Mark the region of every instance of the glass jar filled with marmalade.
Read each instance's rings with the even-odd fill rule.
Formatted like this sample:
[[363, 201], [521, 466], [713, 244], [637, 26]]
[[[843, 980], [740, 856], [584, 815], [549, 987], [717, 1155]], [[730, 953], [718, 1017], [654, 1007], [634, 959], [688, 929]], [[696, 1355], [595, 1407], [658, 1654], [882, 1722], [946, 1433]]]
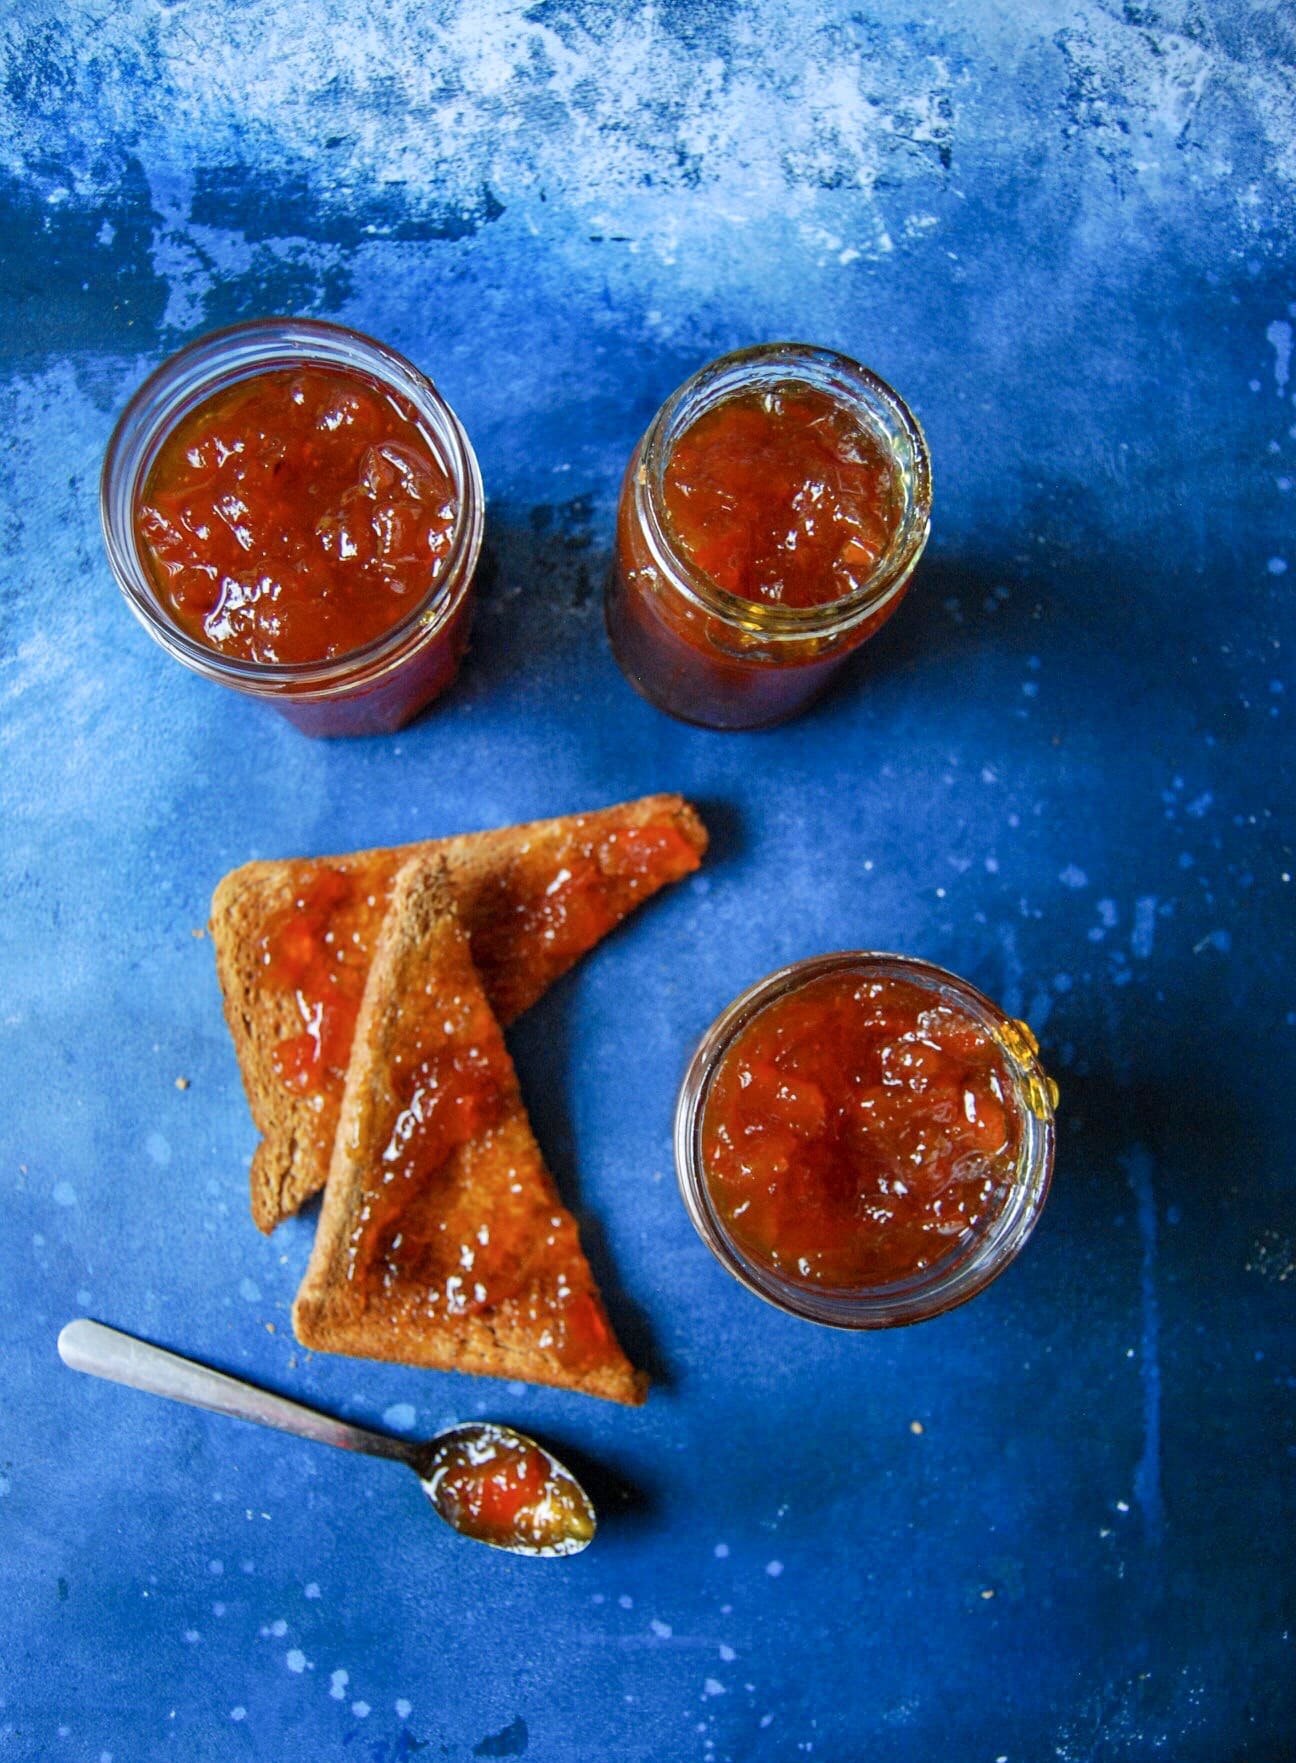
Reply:
[[789, 719], [810, 704], [842, 662], [888, 619], [900, 602], [928, 536], [931, 494], [929, 458], [922, 431], [900, 397], [875, 374], [844, 356], [810, 345], [787, 343], [754, 347], [716, 360], [685, 383], [660, 409], [630, 460], [620, 499], [615, 557], [607, 588], [606, 617], [614, 654], [632, 684], [650, 703], [686, 721], [721, 729], [755, 728]]
[[110, 563], [131, 608], [162, 647], [196, 673], [269, 703], [308, 735], [341, 735], [392, 731], [417, 714], [453, 680], [466, 644], [485, 505], [478, 466], [462, 425], [428, 378], [387, 346], [341, 326], [302, 318], [244, 323], [202, 338], [166, 361], [136, 392], [117, 425], [103, 466], [101, 513]]
[[1041, 1213], [1051, 1178], [1057, 1091], [1040, 1063], [1034, 1035], [961, 978], [921, 960], [871, 951], [820, 956], [778, 971], [745, 991], [714, 1023], [694, 1055], [681, 1091], [675, 1121], [675, 1154], [682, 1195], [696, 1229], [726, 1269], [758, 1296], [794, 1315], [845, 1329], [895, 1326], [935, 1316], [980, 1292], [1020, 1251]]

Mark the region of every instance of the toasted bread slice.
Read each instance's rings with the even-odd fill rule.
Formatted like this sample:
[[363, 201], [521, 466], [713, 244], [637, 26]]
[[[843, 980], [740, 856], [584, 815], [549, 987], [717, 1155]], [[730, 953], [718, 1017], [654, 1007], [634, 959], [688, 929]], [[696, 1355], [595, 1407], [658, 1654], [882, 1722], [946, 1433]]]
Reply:
[[312, 1349], [565, 1386], [625, 1403], [642, 1402], [645, 1385], [615, 1341], [571, 1216], [562, 1207], [528, 1122], [511, 1059], [472, 958], [442, 856], [412, 858], [397, 874], [361, 1001], [315, 1248], [292, 1313], [298, 1339]]
[[637, 905], [666, 884], [697, 868], [708, 839], [696, 812], [677, 795], [660, 795], [594, 812], [407, 846], [321, 859], [250, 863], [224, 877], [212, 899], [211, 928], [226, 1012], [254, 1121], [263, 1136], [251, 1168], [252, 1213], [266, 1233], [324, 1185], [353, 1030], [370, 958], [396, 871], [412, 854], [442, 856], [490, 1003], [503, 1024], [510, 1023]]

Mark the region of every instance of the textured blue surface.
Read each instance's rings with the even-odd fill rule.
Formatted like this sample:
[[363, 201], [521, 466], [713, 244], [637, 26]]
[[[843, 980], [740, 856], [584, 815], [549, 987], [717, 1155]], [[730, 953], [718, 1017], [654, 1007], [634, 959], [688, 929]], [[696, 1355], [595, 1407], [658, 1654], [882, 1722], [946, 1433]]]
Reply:
[[[0, 36], [0, 527], [5, 555], [0, 673], [4, 1401], [0, 1416], [0, 1756], [28, 1759], [506, 1757], [643, 1760], [1275, 1760], [1292, 1755], [1293, 1070], [1291, 778], [1296, 122], [1292, 13], [1277, 4], [874, 5], [432, 6], [264, 0], [55, 8], [12, 0]], [[561, 812], [667, 787], [693, 794], [715, 824], [713, 860], [584, 963], [511, 1036], [539, 1135], [585, 1223], [618, 1325], [659, 1378], [642, 1413], [515, 1387], [302, 1355], [287, 1322], [313, 1222], [260, 1239], [246, 1213], [252, 1135], [201, 926], [218, 875], [252, 856], [338, 850]], [[96, 474], [114, 415], [148, 366], [215, 323], [287, 309], [342, 318], [401, 347], [440, 382], [477, 444], [491, 501], [484, 603], [462, 683], [430, 718], [393, 740], [325, 746], [178, 670], [126, 615], [96, 532]], [[908, 1332], [849, 1339], [775, 1315], [727, 1280], [689, 1229], [668, 1162], [672, 1098], [692, 1040], [739, 987], [789, 957], [865, 944], [945, 962], [1033, 1021], [1064, 1091], [1057, 1181], [1023, 1260], [970, 1308]], [[933, 546], [905, 609], [819, 710], [774, 735], [723, 738], [674, 725], [635, 699], [608, 656], [598, 605], [618, 472], [650, 413], [686, 373], [722, 349], [784, 335], [844, 348], [891, 378], [927, 425], [937, 477]], [[477, 1412], [531, 1425], [593, 1467], [606, 1515], [596, 1548], [568, 1565], [512, 1562], [449, 1538], [398, 1473], [74, 1377], [54, 1357], [57, 1328], [86, 1312], [360, 1419], [421, 1430]]]

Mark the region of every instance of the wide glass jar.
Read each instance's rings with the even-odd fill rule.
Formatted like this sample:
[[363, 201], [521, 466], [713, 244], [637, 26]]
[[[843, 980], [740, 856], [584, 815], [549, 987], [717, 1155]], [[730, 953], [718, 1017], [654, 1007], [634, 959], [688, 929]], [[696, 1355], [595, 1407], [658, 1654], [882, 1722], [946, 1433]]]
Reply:
[[913, 958], [868, 951], [824, 955], [774, 972], [741, 994], [709, 1029], [693, 1056], [681, 1089], [675, 1120], [675, 1156], [681, 1193], [695, 1228], [723, 1266], [749, 1290], [790, 1314], [844, 1329], [890, 1327], [936, 1316], [980, 1292], [1021, 1251], [1043, 1208], [1052, 1170], [1056, 1089], [1040, 1064], [1034, 1035], [958, 976]]
[[[468, 639], [474, 574], [483, 536], [484, 500], [478, 464], [462, 425], [428, 378], [397, 352], [346, 327], [307, 319], [270, 319], [242, 324], [205, 336], [170, 358], [139, 388], [121, 416], [107, 450], [101, 484], [101, 515], [109, 561], [132, 611], [168, 653], [198, 674], [268, 703], [307, 735], [326, 736], [388, 732], [408, 722], [452, 682]], [[355, 647], [288, 660], [225, 651], [183, 624], [166, 599], [167, 579], [180, 565], [154, 556], [140, 512], [149, 510], [159, 463], [198, 455], [168, 442], [202, 423], [204, 410], [218, 411], [296, 374], [357, 388], [357, 404], [385, 408], [397, 440], [375, 468], [389, 476], [417, 465], [433, 477], [443, 504], [435, 559], [424, 549], [402, 561], [401, 597]], [[236, 493], [212, 491], [216, 507], [247, 552], [248, 571], [254, 576], [259, 562], [249, 520], [240, 521]], [[343, 515], [326, 541], [344, 561], [356, 552]], [[379, 503], [380, 539], [390, 542], [403, 510]], [[215, 578], [220, 570], [203, 556], [199, 529], [190, 562]], [[310, 565], [298, 565], [299, 593], [309, 620]], [[229, 449], [214, 432], [215, 457], [224, 465]], [[204, 525], [191, 515], [182, 540]], [[291, 457], [303, 485], [311, 472]], [[292, 497], [285, 499], [285, 520], [295, 517]], [[268, 437], [256, 436], [264, 454]]]
[[[877, 631], [898, 607], [928, 537], [931, 500], [930, 462], [921, 428], [898, 395], [876, 375], [845, 356], [803, 343], [758, 346], [723, 357], [694, 374], [659, 410], [629, 462], [620, 497], [615, 554], [606, 589], [605, 612], [613, 652], [630, 682], [649, 702], [683, 720], [719, 729], [756, 728], [786, 720], [807, 707], [849, 655]], [[675, 484], [674, 460], [701, 438], [709, 443], [707, 515], [699, 517], [693, 539], [707, 539], [704, 521], [731, 506], [768, 529], [762, 540], [801, 565], [800, 593], [788, 595], [778, 580], [735, 593], [742, 570], [725, 568], [727, 587], [701, 563], [708, 546], [690, 542], [679, 517], [694, 486]], [[843, 509], [837, 484], [843, 469], [854, 470], [861, 454], [874, 469], [865, 483], [874, 504]], [[802, 469], [788, 422], [797, 409], [810, 418], [798, 431], [812, 440], [825, 423], [839, 432], [836, 453], [814, 446]], [[843, 541], [817, 583], [805, 576], [808, 550], [821, 558], [826, 516], [836, 515]], [[787, 531], [773, 524], [779, 491], [788, 499]], [[879, 529], [873, 537], [842, 516], [860, 512]], [[723, 478], [727, 468], [735, 475], [729, 495]]]

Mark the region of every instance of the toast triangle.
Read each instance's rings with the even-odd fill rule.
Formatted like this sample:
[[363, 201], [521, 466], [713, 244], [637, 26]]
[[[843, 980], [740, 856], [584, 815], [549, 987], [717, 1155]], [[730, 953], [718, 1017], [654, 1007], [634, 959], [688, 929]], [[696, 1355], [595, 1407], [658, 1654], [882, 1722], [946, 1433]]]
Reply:
[[300, 1342], [314, 1349], [566, 1387], [631, 1405], [643, 1401], [646, 1384], [616, 1343], [571, 1215], [563, 1208], [530, 1128], [513, 1067], [461, 925], [443, 856], [410, 859], [398, 872], [365, 983], [314, 1251], [292, 1312]]
[[[224, 1004], [253, 1118], [262, 1136], [251, 1167], [251, 1212], [266, 1233], [323, 1186], [328, 1170], [354, 1022], [373, 949], [397, 869], [413, 855], [441, 856], [491, 1005], [505, 1026], [530, 1006], [593, 945], [660, 888], [697, 868], [708, 840], [696, 812], [676, 794], [661, 794], [591, 812], [401, 847], [368, 850], [337, 857], [247, 864], [225, 876], [214, 893], [210, 922]], [[328, 949], [337, 957], [315, 997], [299, 981], [320, 978], [320, 955]]]

